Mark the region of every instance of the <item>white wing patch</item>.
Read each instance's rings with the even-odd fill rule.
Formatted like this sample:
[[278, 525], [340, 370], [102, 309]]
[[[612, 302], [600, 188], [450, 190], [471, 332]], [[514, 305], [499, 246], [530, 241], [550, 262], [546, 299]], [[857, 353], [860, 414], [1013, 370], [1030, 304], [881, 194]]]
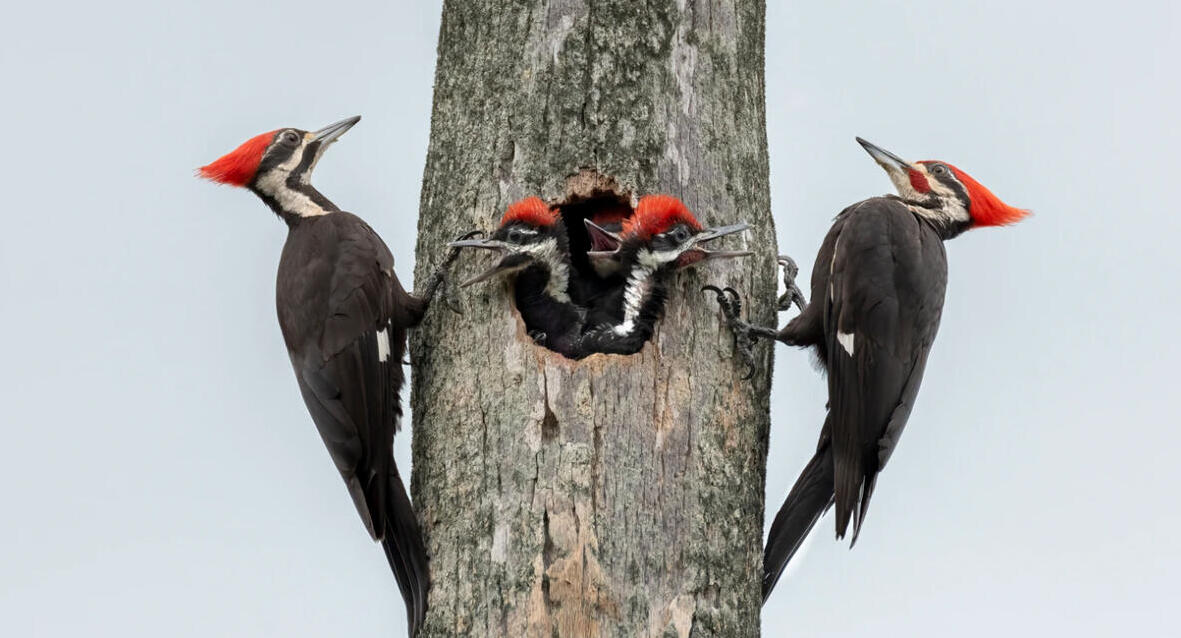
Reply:
[[837, 333], [837, 341], [851, 357], [854, 353], [855, 347], [855, 335], [852, 333], [843, 333], [839, 331]]
[[388, 333], [386, 327], [377, 332], [377, 343], [379, 360], [383, 362], [387, 361], [391, 353]]

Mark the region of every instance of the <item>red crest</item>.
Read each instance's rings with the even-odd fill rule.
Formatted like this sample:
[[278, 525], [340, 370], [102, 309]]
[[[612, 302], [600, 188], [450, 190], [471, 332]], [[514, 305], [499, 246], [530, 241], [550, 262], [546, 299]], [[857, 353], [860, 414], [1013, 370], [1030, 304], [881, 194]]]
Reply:
[[678, 224], [685, 224], [696, 231], [703, 231], [703, 226], [678, 198], [663, 194], [644, 196], [639, 202], [632, 217], [624, 220], [622, 234], [627, 236], [634, 235], [643, 240], [647, 240], [656, 235], [664, 232]]
[[955, 167], [947, 164], [955, 176], [964, 186], [968, 193], [969, 201], [969, 213], [974, 224], [980, 226], [996, 226], [1012, 224], [1031, 214], [1029, 210], [1016, 208], [1006, 204], [986, 188], [966, 173]]
[[553, 225], [560, 219], [557, 211], [553, 210], [538, 197], [528, 197], [510, 205], [501, 219], [500, 226], [504, 226], [513, 222], [523, 223], [535, 227], [548, 227]]
[[246, 186], [254, 178], [265, 151], [273, 139], [277, 130], [252, 137], [234, 150], [211, 163], [198, 169], [200, 176], [215, 182], [236, 186]]

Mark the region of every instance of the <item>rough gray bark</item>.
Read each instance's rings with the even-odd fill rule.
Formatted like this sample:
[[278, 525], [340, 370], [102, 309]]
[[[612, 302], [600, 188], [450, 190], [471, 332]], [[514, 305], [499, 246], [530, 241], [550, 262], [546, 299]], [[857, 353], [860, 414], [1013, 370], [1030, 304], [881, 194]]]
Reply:
[[[730, 284], [749, 295], [755, 322], [774, 323], [775, 241], [769, 203], [764, 101], [764, 5], [757, 1], [449, 0], [445, 4], [439, 43], [433, 118], [418, 228], [418, 281], [445, 254], [445, 243], [468, 228], [493, 229], [507, 204], [532, 193], [552, 202], [607, 185], [632, 197], [660, 191], [680, 196], [707, 226], [747, 219], [753, 230], [726, 246], [752, 248], [756, 257], [708, 264], [678, 276], [654, 341], [634, 356], [596, 355], [577, 363], [532, 344], [513, 309], [508, 285], [495, 283], [464, 289], [462, 317], [437, 304], [413, 339], [414, 496], [429, 543], [433, 584], [424, 636], [610, 636], [756, 636], [759, 631], [761, 548], [771, 349], [763, 346], [754, 379], [745, 382], [714, 302], [699, 291], [703, 283]], [[491, 254], [462, 254], [455, 275], [463, 278], [490, 266]]]

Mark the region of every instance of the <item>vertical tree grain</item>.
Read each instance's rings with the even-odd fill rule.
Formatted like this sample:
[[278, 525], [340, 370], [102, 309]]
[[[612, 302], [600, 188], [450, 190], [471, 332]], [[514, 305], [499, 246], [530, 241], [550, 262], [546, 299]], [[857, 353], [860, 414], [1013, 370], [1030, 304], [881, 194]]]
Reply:
[[[462, 316], [437, 303], [413, 338], [413, 495], [428, 539], [433, 585], [424, 636], [490, 636], [520, 638], [757, 636], [759, 631], [762, 522], [772, 348], [761, 346], [754, 379], [746, 381], [714, 302], [699, 291], [704, 283], [730, 284], [747, 294], [755, 321], [771, 325], [776, 282], [774, 229], [769, 204], [764, 87], [764, 9], [761, 1], [447, 0], [439, 40], [433, 113], [418, 227], [416, 276], [420, 282], [445, 254], [445, 243], [469, 228], [493, 229], [508, 202], [535, 193], [550, 201], [609, 187], [630, 197], [659, 191], [680, 196], [707, 226], [746, 220], [753, 229], [724, 245], [757, 251], [754, 257], [706, 264], [676, 277], [665, 315], [651, 343], [635, 356], [596, 355], [576, 363], [532, 344], [512, 307], [508, 284], [496, 282], [462, 290]], [[491, 265], [492, 254], [462, 254], [454, 275], [463, 279]]]

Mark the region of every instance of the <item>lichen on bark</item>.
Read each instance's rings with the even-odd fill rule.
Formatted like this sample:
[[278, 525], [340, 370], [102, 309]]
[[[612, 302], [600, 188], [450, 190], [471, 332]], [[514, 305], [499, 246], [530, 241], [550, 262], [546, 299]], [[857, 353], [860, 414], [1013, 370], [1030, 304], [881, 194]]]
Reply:
[[[699, 291], [704, 283], [733, 285], [753, 299], [772, 300], [775, 293], [775, 239], [769, 204], [763, 81], [763, 5], [759, 2], [515, 1], [446, 1], [439, 40], [434, 107], [418, 229], [416, 276], [423, 277], [443, 258], [445, 243], [468, 228], [492, 229], [507, 203], [530, 194], [555, 202], [565, 196], [570, 178], [587, 168], [612, 177], [628, 194], [668, 193], [681, 197], [706, 225], [748, 220], [753, 230], [727, 245], [755, 250], [755, 257], [705, 265], [676, 277], [664, 317], [652, 341], [634, 356], [596, 355], [575, 363], [532, 343], [513, 309], [507, 284], [497, 283], [463, 289], [463, 316], [436, 305], [412, 339], [414, 442], [412, 491], [428, 541], [433, 582], [424, 636], [755, 636], [759, 630], [763, 487], [769, 417], [770, 348], [763, 349], [753, 380], [745, 381], [714, 304]], [[456, 278], [488, 266], [485, 256], [463, 255]], [[757, 323], [773, 323], [772, 302], [748, 304]]]

